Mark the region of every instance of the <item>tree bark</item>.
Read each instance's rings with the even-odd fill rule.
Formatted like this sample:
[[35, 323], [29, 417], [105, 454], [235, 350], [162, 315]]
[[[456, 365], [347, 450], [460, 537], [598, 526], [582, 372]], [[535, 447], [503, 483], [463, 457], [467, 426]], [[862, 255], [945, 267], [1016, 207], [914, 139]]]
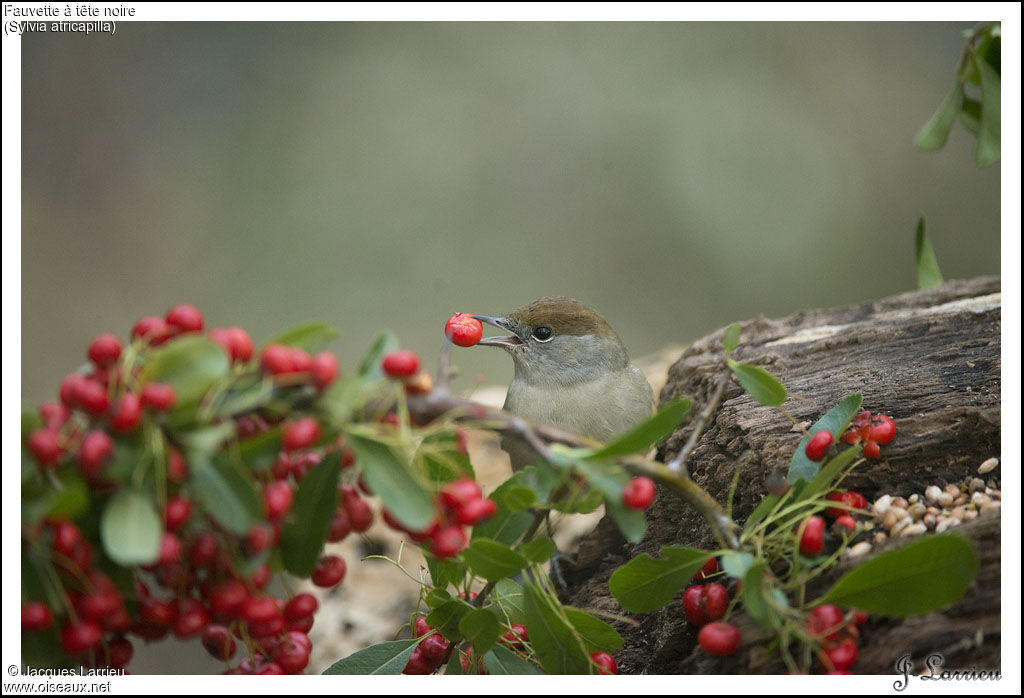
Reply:
[[[791, 395], [783, 407], [796, 421], [811, 423], [846, 396], [861, 391], [864, 409], [891, 415], [898, 429], [895, 440], [882, 448], [882, 457], [859, 466], [843, 485], [864, 494], [870, 503], [883, 494], [908, 496], [932, 485], [959, 484], [989, 457], [1000, 455], [1000, 345], [1001, 303], [998, 277], [959, 281], [856, 306], [802, 312], [780, 320], [757, 319], [742, 323], [742, 342], [733, 359], [762, 366], [781, 379]], [[920, 672], [929, 653], [943, 653], [946, 668], [997, 670], [1000, 666], [1000, 529], [998, 516], [990, 516], [953, 529], [973, 541], [981, 561], [977, 578], [960, 601], [943, 611], [909, 619], [872, 618], [863, 629], [856, 673], [893, 673], [896, 660], [907, 652]], [[766, 493], [765, 480], [772, 473], [784, 475], [801, 434], [779, 410], [758, 405], [734, 382], [687, 462], [693, 479], [724, 505], [737, 468], [740, 472], [732, 506], [733, 519], [742, 523]], [[632, 616], [639, 625], [617, 624], [626, 642], [616, 656], [622, 673], [778, 673], [786, 671], [777, 655], [763, 651], [771, 639], [741, 613], [732, 615], [745, 640], [741, 650], [729, 658], [714, 658], [698, 649], [695, 629], [686, 622], [678, 599], [662, 610]], [[711, 550], [717, 547], [707, 525], [692, 509], [663, 492], [648, 514], [649, 534], [637, 545], [626, 544], [607, 517], [580, 545], [576, 568], [568, 576], [567, 601], [575, 605], [629, 616], [608, 593], [608, 578], [615, 569], [642, 552], [656, 554], [662, 545], [684, 545]], [[725, 370], [720, 331], [693, 343], [671, 368], [660, 401], [688, 394], [694, 401], [694, 412], [699, 411]], [[682, 425], [659, 450], [659, 459], [671, 459], [689, 437], [690, 427]], [[850, 560], [832, 570], [821, 591], [859, 560]], [[982, 476], [998, 489], [1000, 469]], [[872, 552], [899, 545], [891, 540]]]

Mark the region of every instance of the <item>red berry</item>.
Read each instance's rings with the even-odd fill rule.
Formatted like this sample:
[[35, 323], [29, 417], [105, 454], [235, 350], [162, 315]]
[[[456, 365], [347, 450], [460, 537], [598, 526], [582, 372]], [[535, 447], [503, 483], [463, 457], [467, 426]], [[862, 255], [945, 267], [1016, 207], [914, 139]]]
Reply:
[[86, 380], [84, 375], [73, 373], [67, 375], [62, 381], [59, 390], [59, 398], [62, 404], [68, 408], [72, 409], [78, 406], [78, 387], [81, 381]]
[[211, 624], [206, 626], [202, 631], [201, 642], [203, 646], [211, 656], [224, 662], [234, 656], [236, 649], [236, 644], [227, 627], [215, 624]]
[[726, 589], [723, 585], [716, 583], [709, 583], [704, 586], [704, 602], [708, 615], [711, 620], [717, 620], [723, 618], [728, 607], [729, 599], [728, 593]]
[[142, 599], [139, 611], [139, 617], [149, 623], [166, 628], [170, 626], [174, 619], [175, 613], [174, 608], [171, 603], [152, 598]]
[[845, 515], [840, 516], [835, 519], [835, 524], [852, 532], [856, 530], [857, 525], [855, 520], [851, 516], [843, 514]]
[[741, 637], [737, 628], [730, 624], [722, 622], [713, 622], [701, 628], [698, 635], [699, 644], [708, 653], [720, 656], [727, 656], [733, 654], [741, 643]]
[[282, 448], [286, 451], [295, 451], [305, 449], [312, 445], [320, 435], [320, 426], [314, 417], [304, 417], [286, 424], [282, 432]]
[[164, 514], [166, 528], [171, 531], [177, 531], [185, 522], [188, 518], [191, 512], [191, 502], [187, 498], [181, 497], [173, 497], [167, 501]]
[[695, 581], [703, 582], [719, 571], [719, 566], [717, 558], [711, 557], [704, 564], [699, 571], [692, 576]]
[[818, 432], [810, 439], [805, 448], [805, 453], [808, 459], [816, 462], [822, 460], [828, 447], [833, 443], [833, 436], [828, 430], [823, 430]]
[[310, 580], [317, 586], [327, 588], [332, 587], [340, 583], [344, 578], [346, 571], [346, 564], [343, 559], [336, 555], [325, 555], [318, 560]]
[[286, 619], [291, 620], [313, 615], [319, 606], [317, 599], [312, 594], [306, 593], [301, 593], [292, 598], [286, 605], [283, 612]]
[[408, 661], [402, 673], [408, 675], [427, 675], [432, 674], [436, 667], [433, 661], [432, 661], [423, 654], [418, 646], [413, 652]]
[[42, 602], [28, 602], [21, 605], [21, 629], [24, 631], [34, 631], [46, 629], [52, 624], [53, 620], [51, 611], [48, 605]]
[[817, 639], [823, 641], [835, 640], [843, 624], [844, 615], [840, 609], [832, 604], [823, 604], [813, 609], [808, 617], [807, 624], [808, 632]]
[[[337, 510], [329, 529], [327, 540], [331, 542], [339, 542], [348, 536], [352, 530], [352, 526], [349, 520], [348, 514], [343, 510]], [[372, 520], [372, 511], [370, 519]]]
[[307, 635], [297, 631], [288, 631], [272, 651], [272, 657], [285, 673], [296, 674], [300, 672], [307, 666], [312, 645]]
[[802, 554], [808, 557], [814, 557], [820, 554], [823, 548], [824, 542], [823, 534], [825, 527], [825, 521], [822, 517], [814, 515], [808, 518], [805, 523], [802, 530], [799, 547]]
[[204, 324], [204, 319], [202, 313], [194, 306], [185, 304], [176, 306], [170, 309], [167, 313], [165, 317], [166, 324], [172, 328], [175, 328], [175, 333], [195, 332], [202, 331]]
[[274, 533], [267, 524], [257, 523], [250, 528], [244, 540], [244, 548], [249, 555], [255, 555], [271, 547], [274, 543]]
[[442, 659], [447, 650], [448, 643], [440, 633], [434, 632], [425, 638], [418, 647], [420, 652], [427, 658], [436, 664]]
[[151, 409], [157, 411], [168, 411], [175, 405], [177, 398], [176, 391], [173, 386], [163, 383], [156, 382], [146, 383], [141, 392], [141, 400], [142, 404]]
[[126, 666], [132, 658], [134, 651], [131, 641], [122, 636], [116, 638], [108, 643], [108, 647], [107, 666], [114, 668], [122, 668]]
[[879, 414], [874, 416], [869, 423], [867, 427], [867, 440], [873, 441], [880, 445], [885, 445], [891, 442], [895, 436], [896, 430], [893, 420], [888, 416]]
[[[841, 503], [851, 507], [857, 507], [858, 498], [862, 501], [864, 500], [863, 496], [853, 492], [848, 492], [832, 491], [826, 497], [827, 500]], [[830, 518], [835, 519], [848, 513], [847, 509], [839, 507], [830, 507], [825, 510], [825, 515]], [[866, 507], [866, 500], [864, 504]]]
[[638, 476], [630, 480], [623, 489], [622, 496], [622, 503], [628, 508], [636, 510], [643, 510], [649, 507], [653, 503], [656, 493], [655, 483], [650, 478], [643, 476]]
[[483, 498], [470, 501], [466, 503], [457, 510], [455, 518], [456, 522], [462, 525], [472, 526], [483, 520], [495, 514], [497, 508], [495, 502], [488, 498]]
[[522, 624], [514, 624], [498, 641], [508, 645], [513, 649], [524, 649], [524, 643], [529, 638], [527, 630]]
[[880, 458], [880, 449], [877, 442], [869, 440], [865, 442], [862, 453], [867, 459], [876, 459]]
[[100, 415], [106, 412], [110, 404], [107, 389], [98, 381], [88, 378], [82, 377], [75, 386], [75, 403], [89, 414]]
[[188, 473], [188, 469], [184, 459], [180, 452], [175, 447], [170, 447], [168, 452], [167, 471], [167, 476], [170, 481], [176, 483], [182, 483], [186, 478]]
[[114, 455], [114, 441], [105, 431], [94, 431], [87, 434], [80, 445], [78, 456], [80, 468], [86, 477], [95, 477], [108, 460]]
[[292, 353], [291, 347], [281, 344], [275, 343], [266, 346], [262, 351], [260, 361], [261, 369], [265, 374], [274, 375], [279, 375], [289, 373], [293, 371]]
[[682, 598], [683, 609], [688, 621], [693, 625], [697, 627], [701, 627], [705, 625], [710, 621], [704, 603], [704, 590], [702, 585], [695, 585], [684, 590]]
[[424, 616], [417, 616], [415, 623], [415, 637], [420, 637], [433, 631], [433, 627], [427, 624]]
[[66, 655], [73, 655], [90, 650], [98, 646], [102, 640], [102, 631], [100, 627], [95, 621], [86, 619], [74, 624], [68, 624], [61, 630], [61, 645]]
[[264, 596], [265, 597], [254, 597], [246, 599], [241, 606], [241, 615], [247, 623], [254, 624], [266, 623], [271, 621], [276, 617], [281, 615], [281, 611], [277, 603], [273, 598]]
[[219, 620], [226, 621], [233, 620], [239, 616], [250, 597], [244, 583], [236, 579], [228, 578], [212, 589], [207, 597], [209, 607], [214, 617]]
[[420, 360], [417, 354], [409, 350], [398, 350], [386, 354], [382, 359], [382, 368], [385, 374], [394, 378], [410, 377], [418, 373], [420, 366]]
[[158, 559], [156, 564], [163, 565], [168, 565], [176, 562], [181, 559], [182, 548], [180, 540], [175, 534], [166, 530], [161, 539]]
[[53, 431], [59, 430], [67, 421], [71, 414], [70, 409], [61, 402], [46, 402], [41, 405], [39, 411], [40, 416], [46, 428]]
[[240, 327], [232, 327], [228, 328], [214, 328], [209, 331], [209, 338], [221, 346], [233, 363], [243, 363], [248, 361], [252, 358], [254, 351], [252, 340], [246, 331]]
[[263, 589], [269, 582], [271, 575], [271, 571], [269, 565], [266, 563], [262, 563], [249, 577], [249, 583], [257, 589]]
[[431, 542], [431, 552], [437, 557], [442, 559], [452, 557], [458, 554], [466, 544], [467, 540], [464, 532], [461, 527], [456, 525], [440, 529], [434, 536]]
[[452, 512], [458, 511], [462, 507], [470, 502], [481, 499], [482, 494], [479, 485], [471, 478], [466, 477], [445, 484], [439, 494], [439, 500], [443, 507]]
[[173, 625], [173, 632], [177, 638], [188, 638], [200, 633], [210, 622], [210, 615], [200, 602], [194, 599], [186, 597], [178, 600], [177, 612]]
[[821, 663], [824, 669], [828, 671], [846, 671], [855, 663], [858, 656], [858, 648], [856, 643], [851, 637], [845, 637], [835, 645], [824, 650], [821, 659]]
[[142, 418], [142, 405], [139, 396], [132, 393], [124, 393], [118, 399], [114, 407], [113, 413], [110, 418], [110, 426], [115, 432], [124, 433], [131, 432], [139, 426]]
[[157, 316], [145, 316], [138, 321], [134, 326], [131, 332], [132, 339], [141, 339], [152, 345], [158, 345], [164, 342], [172, 335], [173, 331], [167, 324], [164, 319]]
[[268, 484], [264, 490], [264, 504], [267, 518], [271, 520], [276, 520], [282, 518], [290, 509], [293, 503], [294, 491], [292, 485], [286, 481], [275, 481]]
[[598, 673], [608, 675], [618, 674], [616, 661], [610, 654], [603, 652], [594, 652], [589, 655], [591, 659], [598, 667]]
[[358, 532], [364, 532], [372, 525], [373, 517], [373, 513], [368, 503], [360, 497], [355, 489], [351, 485], [345, 484], [342, 487], [342, 499], [341, 503], [346, 513], [352, 529]]
[[329, 351], [323, 351], [316, 354], [312, 359], [311, 372], [313, 383], [319, 390], [323, 390], [334, 382], [338, 374], [338, 360], [335, 354]]
[[476, 345], [480, 341], [482, 334], [482, 323], [469, 313], [456, 313], [447, 320], [445, 327], [445, 336], [455, 344], [462, 347], [468, 347]]
[[41, 467], [50, 468], [55, 467], [59, 461], [62, 454], [62, 450], [57, 432], [44, 428], [33, 430], [27, 441], [27, 447]]
[[98, 366], [102, 367], [106, 367], [115, 363], [120, 356], [122, 349], [122, 345], [118, 337], [112, 334], [102, 334], [94, 339], [90, 344], [88, 348], [88, 356], [91, 361]]

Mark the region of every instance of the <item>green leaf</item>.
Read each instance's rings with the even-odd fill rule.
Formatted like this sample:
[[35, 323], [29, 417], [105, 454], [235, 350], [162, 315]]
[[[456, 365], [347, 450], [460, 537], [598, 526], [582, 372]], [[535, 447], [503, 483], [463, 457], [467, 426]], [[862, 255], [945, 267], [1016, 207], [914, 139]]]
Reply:
[[587, 456], [586, 460], [605, 460], [624, 455], [645, 451], [672, 434], [686, 416], [691, 407], [691, 401], [685, 396], [676, 399], [660, 407], [656, 413], [646, 420], [613, 440], [597, 451]]
[[326, 456], [300, 480], [288, 518], [281, 531], [280, 548], [285, 569], [297, 577], [306, 578], [311, 575], [322, 552], [337, 505], [338, 497], [338, 482], [340, 470], [340, 454], [336, 452]]
[[611, 462], [583, 460], [577, 463], [576, 468], [590, 486], [599, 491], [605, 498], [606, 511], [610, 514], [625, 538], [630, 542], [637, 543], [642, 539], [646, 531], [646, 521], [643, 512], [628, 508], [622, 502], [622, 489], [630, 479], [630, 475], [621, 467]]
[[562, 477], [547, 467], [544, 472], [553, 475], [541, 486], [537, 466], [528, 466], [508, 479], [492, 492], [490, 498], [498, 505], [495, 515], [474, 526], [472, 538], [484, 537], [509, 545], [514, 545], [533, 523], [533, 515], [523, 509], [537, 503], [538, 499], [546, 499], [551, 487]]
[[374, 340], [369, 350], [360, 363], [358, 371], [359, 376], [369, 378], [379, 378], [383, 376], [383, 370], [380, 365], [383, 355], [399, 348], [397, 337], [391, 332], [386, 330], [380, 333]]
[[504, 506], [511, 512], [517, 512], [525, 510], [533, 506], [537, 503], [537, 498], [536, 494], [533, 490], [523, 487], [518, 487], [513, 484], [501, 493]]
[[736, 551], [728, 551], [721, 556], [720, 563], [723, 570], [726, 574], [734, 578], [743, 579], [749, 570], [757, 562], [752, 554], [746, 552]]
[[162, 521], [149, 498], [137, 492], [122, 489], [111, 498], [104, 509], [100, 524], [101, 539], [104, 551], [111, 560], [122, 566], [143, 565], [155, 562], [158, 558], [163, 529]]
[[737, 323], [732, 323], [723, 330], [722, 342], [726, 353], [728, 354], [735, 350], [739, 344], [741, 336], [741, 326]]
[[835, 457], [826, 462], [811, 482], [802, 490], [794, 501], [801, 501], [809, 499], [831, 487], [840, 473], [852, 463], [860, 454], [862, 449], [862, 445], [853, 445], [841, 452]]
[[661, 559], [655, 559], [644, 553], [632, 559], [613, 573], [609, 580], [609, 591], [626, 610], [633, 612], [648, 612], [659, 608], [671, 601], [710, 557], [709, 553], [696, 549], [678, 546], [663, 546]]
[[475, 574], [489, 581], [496, 581], [500, 579], [510, 577], [518, 572], [528, 564], [528, 560], [523, 556], [506, 545], [486, 538], [474, 537], [471, 543], [463, 550], [462, 555], [470, 570]]
[[860, 408], [862, 401], [862, 393], [856, 393], [846, 397], [813, 424], [808, 430], [808, 434], [801, 439], [792, 457], [788, 473], [787, 479], [790, 484], [796, 484], [799, 480], [812, 481], [820, 469], [819, 463], [810, 460], [806, 455], [805, 449], [808, 442], [819, 431], [826, 430], [832, 433], [834, 442], [838, 442], [841, 437]]
[[225, 456], [212, 460], [202, 456], [190, 457], [190, 480], [195, 497], [203, 507], [216, 521], [235, 534], [245, 535], [262, 516], [263, 504], [253, 482], [245, 477]]
[[960, 110], [963, 97], [963, 86], [957, 81], [936, 111], [918, 132], [915, 138], [915, 146], [921, 151], [934, 151], [942, 148], [946, 143], [953, 124]]
[[489, 675], [542, 675], [543, 671], [534, 664], [528, 661], [518, 654], [500, 645], [496, 645], [492, 650], [483, 656], [484, 667]]
[[980, 132], [981, 124], [980, 124], [982, 105], [981, 101], [965, 96], [963, 102], [960, 117], [961, 124], [973, 135], [978, 136]]
[[523, 607], [523, 594], [522, 587], [510, 578], [498, 581], [491, 597], [505, 618], [507, 625], [522, 624], [525, 619]]
[[586, 645], [587, 654], [597, 651], [612, 653], [619, 649], [624, 642], [622, 637], [612, 626], [588, 613], [573, 607], [565, 606], [564, 610], [567, 618]]
[[423, 530], [430, 524], [435, 515], [433, 498], [412, 474], [404, 459], [399, 458], [395, 450], [383, 443], [349, 432], [346, 436], [347, 441], [354, 451], [361, 466], [363, 475], [369, 488], [381, 498], [383, 505], [398, 521], [411, 530]]
[[237, 443], [237, 453], [240, 460], [252, 471], [258, 473], [269, 470], [274, 464], [280, 452], [281, 440], [281, 427], [275, 427], [245, 438]]
[[736, 379], [748, 394], [761, 405], [768, 406], [781, 406], [787, 397], [787, 391], [779, 380], [763, 368], [750, 364], [740, 364], [728, 358], [727, 363]]
[[903, 617], [928, 613], [945, 608], [960, 599], [973, 580], [978, 570], [978, 560], [972, 544], [966, 539], [953, 534], [939, 534], [925, 537], [901, 548], [884, 553], [858, 566], [839, 579], [822, 600], [847, 608], [855, 608], [876, 615]]
[[501, 627], [499, 621], [491, 611], [483, 608], [475, 608], [466, 613], [459, 622], [459, 629], [463, 638], [471, 643], [475, 653], [482, 655], [490, 650], [496, 643], [501, 633]]
[[458, 641], [462, 639], [459, 627], [462, 618], [473, 609], [468, 603], [460, 599], [454, 599], [444, 603], [426, 615], [426, 622], [437, 630], [449, 641]]
[[992, 164], [999, 160], [1001, 149], [1001, 97], [1000, 74], [986, 61], [976, 59], [975, 63], [979, 73], [982, 96], [982, 104], [979, 133], [975, 153], [975, 162], [980, 166]]
[[567, 620], [559, 603], [531, 582], [524, 586], [524, 607], [530, 642], [547, 674], [580, 674], [591, 673], [592, 664], [581, 638]]
[[141, 383], [157, 382], [169, 384], [175, 389], [177, 397], [175, 411], [195, 407], [217, 381], [226, 378], [229, 372], [230, 362], [223, 348], [203, 335], [179, 337], [155, 351], [142, 370], [139, 377]]
[[750, 567], [743, 578], [742, 595], [743, 607], [752, 620], [761, 627], [767, 629], [774, 627], [773, 618], [773, 613], [764, 598], [763, 584], [765, 580], [764, 573], [766, 566], [763, 561]]
[[550, 537], [540, 536], [531, 540], [520, 547], [520, 551], [529, 561], [540, 564], [550, 559], [557, 549], [555, 543]]
[[358, 651], [336, 662], [322, 672], [323, 675], [400, 675], [418, 644], [419, 639], [409, 639], [379, 643]]
[[431, 579], [435, 587], [445, 588], [449, 585], [458, 585], [465, 575], [465, 564], [458, 559], [451, 559], [439, 560], [429, 555], [426, 560]]
[[743, 532], [746, 533], [750, 531], [768, 515], [780, 500], [780, 495], [772, 494], [767, 494], [750, 515], [744, 525]]
[[923, 290], [943, 284], [943, 278], [938, 265], [931, 242], [927, 234], [925, 218], [920, 216], [916, 230], [915, 239], [915, 247], [918, 288]]
[[321, 322], [314, 321], [291, 329], [269, 340], [264, 346], [275, 343], [298, 347], [312, 354], [326, 349], [330, 341], [339, 336], [339, 331]]

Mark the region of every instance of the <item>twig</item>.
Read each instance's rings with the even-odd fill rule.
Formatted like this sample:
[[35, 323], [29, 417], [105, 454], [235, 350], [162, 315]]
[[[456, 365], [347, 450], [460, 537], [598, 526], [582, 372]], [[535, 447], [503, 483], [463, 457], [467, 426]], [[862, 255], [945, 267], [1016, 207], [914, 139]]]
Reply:
[[731, 373], [726, 372], [721, 377], [715, 389], [694, 424], [693, 430], [687, 442], [677, 455], [677, 456], [667, 463], [667, 467], [674, 472], [687, 475], [686, 460], [690, 453], [695, 447], [699, 438], [713, 415], [717, 410], [727, 386], [731, 379]]

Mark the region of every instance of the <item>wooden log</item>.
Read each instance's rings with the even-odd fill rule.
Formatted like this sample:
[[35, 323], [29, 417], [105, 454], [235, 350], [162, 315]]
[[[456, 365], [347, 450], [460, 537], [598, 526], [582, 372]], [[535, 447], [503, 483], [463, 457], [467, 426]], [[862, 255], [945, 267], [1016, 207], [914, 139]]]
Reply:
[[[791, 395], [783, 407], [795, 419], [808, 425], [850, 393], [862, 392], [864, 409], [891, 415], [897, 425], [897, 439], [882, 448], [882, 458], [860, 466], [843, 485], [863, 493], [870, 501], [883, 494], [910, 496], [933, 484], [960, 483], [989, 457], [1000, 455], [1000, 349], [1001, 303], [999, 278], [986, 277], [904, 294], [855, 306], [802, 312], [780, 320], [757, 319], [742, 323], [742, 344], [732, 357], [766, 368], [782, 380]], [[857, 673], [892, 673], [898, 656], [909, 651], [919, 670], [928, 652], [946, 652], [946, 668], [997, 670], [1000, 665], [1000, 542], [998, 516], [984, 517], [957, 530], [974, 541], [982, 564], [975, 582], [961, 601], [941, 612], [904, 620], [873, 618], [863, 632]], [[732, 507], [734, 519], [742, 523], [766, 493], [765, 481], [772, 473], [784, 475], [801, 434], [779, 410], [759, 406], [734, 383], [687, 462], [694, 480], [724, 504], [737, 468], [741, 469]], [[739, 613], [736, 622], [745, 633], [744, 649], [728, 659], [711, 658], [696, 647], [696, 631], [686, 623], [678, 600], [658, 611], [634, 616], [640, 625], [618, 625], [626, 643], [616, 656], [622, 673], [756, 673], [785, 671], [780, 661], [763, 651], [769, 639]], [[654, 553], [665, 544], [714, 549], [715, 543], [705, 522], [678, 499], [662, 495], [649, 512], [649, 535], [638, 545], [627, 545], [607, 518], [580, 544], [576, 568], [568, 573], [567, 601], [581, 607], [624, 613], [608, 592], [607, 579], [614, 570], [641, 552]], [[725, 370], [720, 331], [693, 343], [672, 367], [659, 399], [665, 401], [686, 393], [698, 411]], [[671, 459], [690, 435], [686, 424], [663, 445], [658, 457]], [[999, 485], [998, 469], [984, 477]], [[822, 582], [835, 581], [844, 566]]]

